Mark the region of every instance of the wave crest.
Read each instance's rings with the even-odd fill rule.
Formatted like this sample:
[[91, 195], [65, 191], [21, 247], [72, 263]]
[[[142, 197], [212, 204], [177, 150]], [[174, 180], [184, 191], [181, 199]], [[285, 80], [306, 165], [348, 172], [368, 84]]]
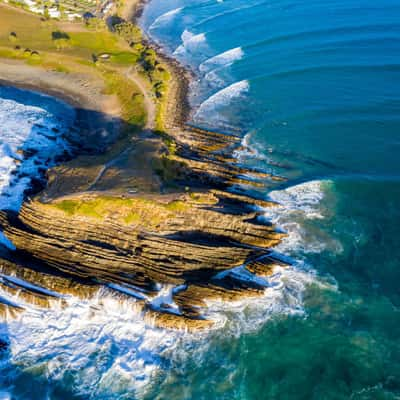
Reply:
[[177, 8], [169, 11], [157, 17], [149, 27], [149, 30], [152, 30], [158, 28], [167, 24], [173, 21], [174, 18], [182, 11], [184, 7], [179, 7]]
[[226, 67], [231, 65], [235, 62], [243, 58], [244, 52], [240, 46], [235, 48], [231, 49], [210, 58], [205, 61], [199, 65], [200, 72], [205, 73], [211, 70], [222, 66]]
[[195, 114], [194, 119], [208, 119], [213, 118], [216, 111], [222, 106], [229, 105], [233, 99], [238, 98], [244, 94], [249, 91], [250, 85], [246, 79], [242, 81], [236, 82], [228, 86], [214, 94], [204, 101], [199, 107]]
[[181, 57], [190, 54], [194, 53], [199, 50], [200, 46], [205, 46], [207, 42], [205, 33], [194, 34], [188, 30], [185, 30], [181, 36], [182, 43], [173, 53], [174, 56], [179, 56]]

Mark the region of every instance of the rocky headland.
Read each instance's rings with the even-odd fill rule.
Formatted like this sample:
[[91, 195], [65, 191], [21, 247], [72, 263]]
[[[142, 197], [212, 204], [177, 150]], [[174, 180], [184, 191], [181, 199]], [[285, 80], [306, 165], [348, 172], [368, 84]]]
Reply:
[[[125, 109], [121, 98], [104, 90], [104, 80], [82, 67], [79, 73], [60, 74], [32, 67], [15, 60], [3, 60], [0, 64], [0, 80], [27, 88], [33, 88], [62, 98], [79, 110], [75, 127], [67, 139], [75, 146], [75, 158], [47, 171], [46, 182], [34, 196], [27, 198], [20, 212], [0, 211], [0, 228], [16, 247], [15, 251], [5, 252], [0, 264], [0, 286], [11, 293], [17, 292], [27, 301], [47, 307], [58, 295], [90, 296], [103, 285], [123, 296], [132, 297], [140, 305], [145, 319], [160, 326], [177, 329], [207, 328], [213, 324], [206, 317], [207, 299], [234, 301], [246, 296], [262, 296], [269, 282], [256, 278], [271, 275], [276, 265], [285, 265], [269, 250], [279, 243], [284, 235], [259, 217], [263, 208], [273, 206], [256, 193], [270, 182], [283, 179], [261, 171], [244, 168], [232, 155], [241, 145], [240, 135], [202, 130], [187, 124], [189, 113], [187, 94], [190, 73], [161, 53], [159, 49], [144, 39], [142, 45], [156, 52], [156, 69], [169, 72], [165, 92], [155, 96], [144, 76], [127, 69], [122, 72], [127, 82], [136, 83], [136, 88], [143, 89], [144, 104], [150, 101], [155, 104], [157, 115], [147, 109], [147, 122], [136, 126], [124, 115]], [[23, 312], [23, 306], [0, 298], [1, 309], [5, 312]], [[166, 287], [169, 295], [159, 300]], [[131, 8], [129, 14], [137, 16], [139, 12]]]

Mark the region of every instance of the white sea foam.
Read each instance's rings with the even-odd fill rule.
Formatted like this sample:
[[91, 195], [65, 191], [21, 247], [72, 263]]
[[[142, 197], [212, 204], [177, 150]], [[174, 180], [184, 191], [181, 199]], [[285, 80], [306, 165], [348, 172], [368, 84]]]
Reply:
[[259, 161], [264, 161], [268, 162], [268, 158], [266, 154], [261, 150], [251, 141], [254, 131], [249, 131], [242, 137], [241, 145], [239, 150], [235, 150], [233, 156], [240, 162], [244, 162], [248, 159], [251, 158], [255, 159]]
[[323, 286], [329, 288], [328, 284], [318, 280], [314, 271], [302, 265], [300, 266], [280, 267], [276, 265], [274, 275], [264, 278], [268, 286], [265, 290], [262, 296], [245, 298], [234, 302], [226, 302], [215, 300], [206, 302], [208, 305], [207, 316], [217, 322], [217, 327], [223, 330], [225, 335], [231, 335], [238, 336], [247, 332], [255, 332], [273, 317], [286, 315], [289, 316], [298, 316], [305, 315], [305, 311], [303, 307], [303, 297], [306, 287], [311, 284], [318, 283]]
[[220, 88], [226, 86], [227, 82], [232, 81], [232, 77], [230, 73], [229, 67], [233, 65], [237, 61], [241, 59], [245, 55], [241, 47], [237, 47], [212, 57], [208, 59], [199, 65], [199, 72], [203, 75], [202, 84], [206, 83], [208, 91], [212, 88]]
[[[288, 235], [276, 248], [276, 250], [289, 255], [298, 255], [298, 252], [307, 253], [318, 253], [327, 249], [337, 252], [342, 250], [341, 244], [336, 240], [328, 235], [320, 226], [322, 221], [330, 217], [334, 205], [332, 202], [333, 182], [329, 180], [314, 180], [293, 186], [283, 190], [279, 190], [270, 192], [269, 197], [272, 201], [276, 202], [278, 206], [264, 209], [264, 218], [275, 224], [286, 232]], [[328, 194], [330, 198], [328, 205], [326, 197]]]
[[210, 58], [205, 61], [199, 65], [199, 69], [201, 73], [206, 73], [216, 68], [221, 67], [226, 67], [231, 65], [235, 62], [243, 58], [244, 53], [241, 47], [238, 47], [231, 49]]
[[179, 7], [169, 11], [161, 15], [155, 19], [153, 23], [149, 26], [149, 30], [152, 30], [166, 25], [174, 20], [175, 16], [177, 16], [183, 9], [183, 7]]
[[[316, 218], [321, 219], [322, 217], [320, 205], [325, 195], [325, 191], [332, 183], [331, 181], [315, 180], [292, 186], [283, 190], [273, 191], [269, 193], [269, 198], [274, 201], [287, 210], [299, 212], [305, 214], [307, 218]], [[275, 221], [273, 222], [279, 222], [279, 217], [277, 212], [272, 214]]]
[[[53, 297], [49, 310], [25, 303], [23, 298], [16, 295], [11, 296], [0, 288], [0, 297], [23, 307], [24, 311], [17, 317], [7, 317], [7, 330], [0, 333], [10, 342], [10, 358], [7, 365], [15, 364], [23, 369], [45, 368], [47, 380], [51, 386], [73, 378], [75, 393], [87, 398], [118, 399], [127, 392], [136, 398], [141, 398], [154, 383], [159, 374], [166, 373], [171, 366], [171, 360], [178, 360], [186, 357], [189, 351], [198, 355], [200, 362], [209, 345], [210, 336], [234, 336], [257, 330], [269, 319], [276, 315], [303, 315], [302, 298], [305, 287], [316, 280], [312, 272], [290, 267], [286, 268], [277, 267], [273, 276], [262, 278], [256, 278], [258, 283], [264, 282], [266, 286], [265, 295], [229, 303], [217, 300], [208, 302], [207, 316], [216, 322], [215, 328], [207, 332], [194, 334], [158, 329], [145, 320], [134, 296], [119, 295], [118, 291], [102, 288], [92, 299], [84, 300], [71, 296], [64, 296], [63, 302]], [[160, 294], [151, 300], [153, 307], [162, 308], [165, 303], [173, 306], [172, 293], [185, 287], [162, 287]], [[246, 279], [253, 279], [247, 272], [237, 269], [231, 272]], [[10, 367], [3, 370], [10, 371]]]
[[[179, 333], [160, 330], [146, 324], [134, 300], [122, 300], [105, 290], [100, 290], [97, 297], [84, 301], [74, 297], [67, 298], [67, 307], [62, 307], [60, 302], [53, 301], [51, 309], [41, 309], [24, 304], [21, 299], [17, 299], [18, 303], [25, 307], [25, 311], [16, 319], [9, 318], [7, 326], [7, 335], [10, 342], [11, 358], [9, 362], [28, 368], [41, 364], [46, 366], [48, 381], [54, 383], [63, 381], [70, 374], [75, 375], [74, 391], [85, 397], [99, 396], [99, 398], [116, 399], [126, 393], [139, 394], [146, 386], [162, 364], [163, 352], [176, 344]], [[8, 296], [0, 291], [0, 296]]]
[[250, 86], [248, 80], [243, 80], [232, 84], [219, 91], [211, 96], [202, 103], [196, 112], [194, 116], [195, 120], [211, 119], [215, 122], [217, 120], [218, 108], [229, 105], [232, 101], [232, 100], [240, 97], [248, 91]]
[[188, 30], [185, 30], [181, 36], [182, 43], [173, 53], [174, 56], [181, 57], [186, 57], [191, 55], [206, 47], [207, 42], [205, 33], [194, 34]]
[[[24, 193], [30, 186], [32, 178], [40, 176], [40, 171], [54, 165], [57, 157], [69, 150], [67, 143], [62, 139], [61, 134], [68, 126], [72, 122], [74, 113], [72, 109], [59, 102], [59, 114], [54, 114], [41, 105], [37, 106], [23, 104], [13, 99], [0, 97], [0, 210], [9, 210], [18, 211], [24, 198]], [[0, 232], [0, 243], [12, 247], [7, 239]], [[38, 100], [42, 97], [36, 94]], [[26, 91], [27, 96], [32, 95]]]

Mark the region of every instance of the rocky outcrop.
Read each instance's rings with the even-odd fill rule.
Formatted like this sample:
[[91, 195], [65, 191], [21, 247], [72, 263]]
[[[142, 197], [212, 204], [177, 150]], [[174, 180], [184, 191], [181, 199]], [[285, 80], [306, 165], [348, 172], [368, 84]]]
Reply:
[[[271, 226], [255, 223], [256, 212], [242, 213], [252, 206], [251, 201], [238, 195], [232, 195], [217, 190], [212, 193], [185, 194], [172, 201], [168, 195], [150, 199], [134, 197], [125, 200], [110, 198], [106, 200], [97, 194], [87, 194], [68, 200], [58, 200], [46, 205], [36, 200], [26, 203], [18, 215], [0, 213], [0, 227], [16, 247], [21, 257], [38, 260], [46, 265], [79, 277], [93, 280], [97, 282], [133, 285], [149, 294], [156, 291], [157, 285], [185, 285], [185, 289], [174, 295], [175, 302], [179, 307], [179, 315], [168, 313], [168, 308], [164, 310], [164, 316], [153, 317], [160, 311], [148, 306], [147, 310], [156, 323], [167, 326], [187, 326], [187, 321], [193, 321], [192, 327], [208, 326], [210, 321], [205, 321], [197, 307], [205, 306], [204, 299], [211, 298], [236, 299], [241, 296], [256, 295], [262, 293], [265, 287], [227, 277], [216, 280], [216, 273], [246, 264], [249, 271], [264, 274], [276, 260], [258, 261], [269, 253], [266, 249], [278, 243], [282, 236]], [[106, 202], [101, 215], [86, 213], [97, 209], [99, 199]], [[31, 281], [44, 284], [33, 275]], [[259, 265], [268, 265], [263, 272]], [[239, 216], [234, 210], [243, 210]], [[40, 299], [42, 306], [47, 300]], [[73, 204], [78, 208], [71, 211]]]
[[[279, 262], [268, 250], [279, 243], [284, 235], [258, 217], [261, 208], [273, 205], [257, 194], [256, 190], [283, 179], [265, 171], [245, 168], [233, 157], [234, 151], [242, 146], [239, 135], [207, 131], [186, 124], [187, 115], [186, 74], [175, 64], [163, 59], [170, 65], [173, 78], [170, 83], [168, 99], [163, 110], [166, 131], [161, 135], [146, 131], [128, 138], [108, 154], [83, 156], [48, 172], [48, 187], [35, 198], [25, 203], [19, 214], [0, 212], [0, 228], [18, 249], [11, 255], [30, 264], [34, 263], [46, 268], [46, 273], [23, 266], [3, 263], [0, 273], [0, 288], [14, 298], [22, 295], [25, 302], [46, 308], [62, 293], [93, 297], [99, 288], [105, 286], [119, 295], [134, 299], [147, 322], [168, 328], [183, 329], [209, 328], [212, 322], [205, 318], [207, 301], [214, 299], [233, 301], [243, 297], [262, 295], [269, 285], [255, 276], [268, 277]], [[0, 298], [0, 307], [18, 314], [23, 308], [19, 303]], [[250, 197], [242, 188], [248, 186], [254, 189]], [[16, 280], [12, 276], [20, 276], [23, 282]], [[169, 296], [162, 295], [167, 287]], [[60, 271], [68, 276], [57, 276]]]

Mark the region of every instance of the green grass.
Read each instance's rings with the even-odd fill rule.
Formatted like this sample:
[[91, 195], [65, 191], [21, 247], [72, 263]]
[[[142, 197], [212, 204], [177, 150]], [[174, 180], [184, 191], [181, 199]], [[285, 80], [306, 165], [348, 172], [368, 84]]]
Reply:
[[74, 215], [76, 212], [78, 207], [78, 203], [76, 201], [68, 200], [63, 200], [62, 202], [58, 203], [54, 206], [57, 206], [55, 207], [63, 211], [69, 215]]
[[161, 157], [153, 160], [153, 169], [159, 176], [165, 184], [171, 187], [175, 187], [175, 182], [181, 175], [185, 171], [186, 167], [184, 163], [176, 161], [169, 157], [165, 155]]
[[131, 125], [142, 126], [145, 124], [146, 118], [143, 95], [139, 89], [130, 81], [114, 71], [105, 71], [104, 74], [106, 85], [106, 94], [114, 94], [118, 96], [122, 109], [122, 116], [125, 121]]
[[79, 215], [94, 218], [102, 219], [111, 212], [116, 209], [128, 208], [132, 208], [133, 204], [131, 199], [124, 199], [104, 196], [93, 199], [83, 200], [64, 200], [58, 203], [55, 203], [54, 206], [69, 215]]
[[22, 59], [23, 57], [22, 53], [20, 51], [16, 51], [8, 48], [0, 48], [0, 57], [6, 58], [17, 59]]
[[141, 218], [140, 214], [139, 214], [135, 212], [130, 212], [124, 219], [124, 221], [127, 225], [136, 224], [140, 222]]
[[168, 203], [165, 207], [169, 210], [175, 212], [183, 212], [187, 210], [188, 209], [188, 205], [185, 202], [178, 200]]
[[124, 198], [108, 196], [103, 196], [89, 199], [64, 200], [60, 202], [51, 204], [50, 206], [62, 211], [70, 216], [79, 216], [102, 220], [111, 216], [113, 220], [117, 220], [128, 225], [135, 224], [139, 224], [146, 227], [153, 228], [169, 218], [173, 217], [177, 214], [187, 211], [190, 206], [183, 201], [179, 200], [172, 201], [166, 204], [151, 200], [142, 198]]
[[72, 47], [88, 50], [94, 53], [107, 53], [112, 52], [119, 48], [117, 38], [109, 32], [69, 32], [70, 40]]
[[[126, 46], [120, 38], [105, 29], [97, 30], [87, 30], [84, 26], [77, 23], [77, 27], [81, 27], [82, 31], [69, 31], [64, 29], [60, 29], [60, 24], [55, 20], [41, 21], [39, 16], [23, 12], [18, 9], [14, 9], [0, 5], [0, 46], [13, 48], [16, 44], [20, 45], [22, 49], [28, 48], [32, 50], [50, 52], [57, 52], [77, 57], [85, 58], [91, 60], [93, 54], [108, 53], [115, 55], [115, 62], [123, 64], [131, 62], [136, 62], [137, 58], [136, 52], [132, 52], [126, 51]], [[69, 36], [67, 48], [60, 48], [58, 41], [52, 39], [52, 33], [58, 31], [65, 32]], [[16, 32], [16, 38], [10, 39], [10, 32]]]
[[[169, 72], [156, 59], [154, 51], [148, 49], [141, 43], [136, 43], [131, 47], [124, 43], [122, 38], [100, 27], [87, 29], [81, 23], [73, 24], [62, 23], [52, 20], [42, 22], [39, 16], [0, 5], [0, 57], [25, 60], [26, 64], [63, 73], [85, 72], [104, 79], [105, 86], [104, 94], [114, 95], [118, 98], [121, 108], [121, 119], [127, 123], [122, 125], [121, 134], [116, 142], [104, 154], [96, 156], [96, 162], [104, 164], [132, 144], [131, 138], [146, 124], [146, 114], [143, 93], [125, 74], [129, 65], [137, 65], [139, 70], [142, 66], [141, 76], [158, 99], [156, 123], [161, 132], [163, 127], [164, 98], [168, 89]], [[175, 161], [170, 157], [162, 156], [151, 165], [165, 183], [172, 187], [184, 168], [183, 164]], [[81, 207], [69, 202], [58, 205], [68, 213], [78, 212], [97, 218], [102, 217], [100, 204], [90, 204], [89, 208]], [[160, 134], [168, 148], [170, 156], [175, 153], [175, 142], [168, 134]], [[93, 62], [94, 56], [107, 52], [111, 56], [108, 61]], [[143, 67], [143, 56], [151, 66], [147, 72]], [[134, 221], [137, 216], [132, 215], [127, 219]], [[20, 50], [15, 50], [16, 45], [20, 46]], [[176, 205], [170, 205], [172, 211]], [[31, 52], [39, 52], [33, 56]]]
[[117, 64], [126, 65], [132, 65], [137, 63], [139, 56], [137, 53], [131, 52], [121, 52], [117, 53], [111, 54], [111, 58], [110, 61]]

